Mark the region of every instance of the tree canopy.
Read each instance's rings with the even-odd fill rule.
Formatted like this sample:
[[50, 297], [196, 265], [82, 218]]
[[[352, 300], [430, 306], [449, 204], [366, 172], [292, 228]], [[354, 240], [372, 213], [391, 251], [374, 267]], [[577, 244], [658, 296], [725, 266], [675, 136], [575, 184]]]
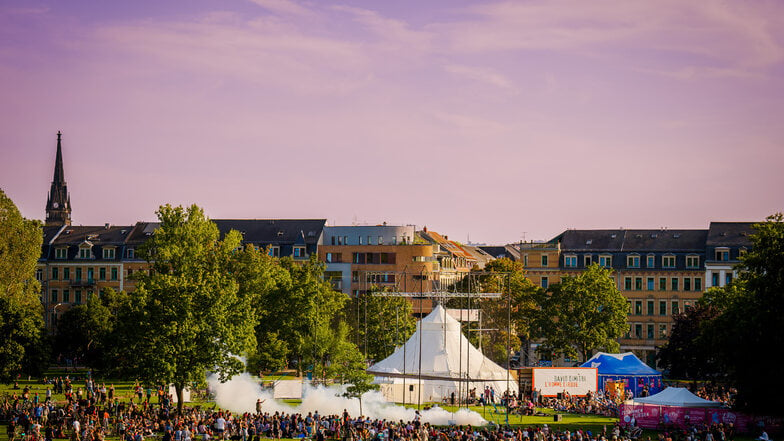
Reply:
[[40, 299], [40, 285], [35, 276], [37, 262], [40, 256], [43, 237], [40, 222], [24, 219], [13, 201], [0, 189], [0, 379], [8, 380], [16, 373], [22, 372], [35, 373], [36, 365], [25, 361], [33, 354], [39, 353], [44, 344], [43, 337], [43, 310]]
[[767, 218], [766, 222], [753, 225], [755, 232], [751, 237], [752, 248], [741, 260], [739, 267], [739, 279], [723, 289], [706, 297], [704, 301], [709, 301], [721, 308], [721, 313], [704, 327], [700, 339], [716, 356], [721, 370], [730, 382], [737, 387], [736, 405], [763, 414], [784, 415], [784, 406], [778, 396], [770, 391], [770, 379], [778, 377], [777, 351], [784, 346], [784, 288], [784, 215], [778, 213]]
[[255, 345], [254, 328], [257, 320], [253, 315], [252, 296], [240, 292], [238, 283], [229, 270], [235, 251], [240, 247], [241, 235], [235, 231], [228, 233], [223, 240], [219, 240], [219, 231], [198, 206], [193, 205], [187, 208], [164, 205], [157, 212], [161, 225], [138, 252], [149, 262], [150, 270], [139, 276], [136, 289], [131, 295], [129, 307], [121, 310], [116, 358], [125, 372], [151, 383], [173, 384], [176, 390], [180, 411], [182, 404], [182, 391], [186, 386], [203, 380], [206, 371], [216, 372], [222, 380], [242, 371], [245, 366], [239, 357], [249, 352]]
[[602, 348], [610, 352], [617, 352], [619, 348], [618, 340], [628, 328], [626, 319], [628, 307], [626, 300], [617, 288], [609, 270], [594, 263], [578, 276], [565, 276], [560, 283], [551, 285], [549, 290], [539, 298], [541, 307], [535, 321], [539, 336], [543, 339], [542, 350], [549, 352], [555, 356], [562, 355], [576, 359], [578, 354], [586, 361], [596, 349]]
[[380, 297], [368, 293], [364, 295], [352, 298], [346, 307], [347, 320], [351, 327], [354, 342], [367, 356], [369, 360], [380, 361], [392, 354], [397, 346], [404, 344], [416, 329], [416, 320], [413, 315], [412, 303], [407, 299], [400, 297]]

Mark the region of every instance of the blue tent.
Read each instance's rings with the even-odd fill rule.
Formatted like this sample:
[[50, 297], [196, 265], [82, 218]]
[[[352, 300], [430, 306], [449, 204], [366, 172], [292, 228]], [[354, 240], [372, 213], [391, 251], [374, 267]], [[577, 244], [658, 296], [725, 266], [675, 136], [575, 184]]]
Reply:
[[580, 366], [583, 367], [593, 367], [598, 369], [598, 381], [600, 390], [604, 390], [604, 385], [606, 380], [619, 381], [624, 381], [627, 389], [631, 390], [635, 397], [639, 397], [646, 385], [650, 395], [657, 393], [663, 389], [662, 380], [662, 374], [644, 363], [631, 352], [619, 354], [611, 354], [600, 352]]

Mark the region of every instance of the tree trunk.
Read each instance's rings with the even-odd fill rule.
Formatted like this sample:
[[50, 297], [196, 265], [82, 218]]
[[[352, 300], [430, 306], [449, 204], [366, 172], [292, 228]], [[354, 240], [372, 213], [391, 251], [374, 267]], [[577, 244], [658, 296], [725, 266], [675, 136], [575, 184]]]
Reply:
[[360, 407], [360, 417], [363, 414], [362, 409], [362, 401], [361, 394], [358, 398]]
[[177, 414], [181, 416], [182, 415], [183, 401], [183, 393], [184, 385], [181, 383], [175, 383], [175, 389], [177, 396], [178, 403], [177, 404]]

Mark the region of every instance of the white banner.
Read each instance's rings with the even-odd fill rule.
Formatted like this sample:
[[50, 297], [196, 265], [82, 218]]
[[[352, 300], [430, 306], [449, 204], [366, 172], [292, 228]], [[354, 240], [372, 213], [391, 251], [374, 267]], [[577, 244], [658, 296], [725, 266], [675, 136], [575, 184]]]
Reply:
[[532, 378], [533, 388], [541, 393], [542, 396], [556, 396], [561, 393], [566, 392], [574, 396], [583, 396], [590, 392], [597, 392], [598, 388], [598, 368], [581, 368], [577, 367], [569, 368], [544, 368], [532, 368]]

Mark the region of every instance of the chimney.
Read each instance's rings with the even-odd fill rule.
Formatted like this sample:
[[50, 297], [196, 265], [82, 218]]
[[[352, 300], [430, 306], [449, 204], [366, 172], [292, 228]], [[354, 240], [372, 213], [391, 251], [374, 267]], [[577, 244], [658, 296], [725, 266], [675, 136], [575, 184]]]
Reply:
[[110, 227], [110, 223], [105, 223], [105, 229], [107, 229], [107, 231]]

